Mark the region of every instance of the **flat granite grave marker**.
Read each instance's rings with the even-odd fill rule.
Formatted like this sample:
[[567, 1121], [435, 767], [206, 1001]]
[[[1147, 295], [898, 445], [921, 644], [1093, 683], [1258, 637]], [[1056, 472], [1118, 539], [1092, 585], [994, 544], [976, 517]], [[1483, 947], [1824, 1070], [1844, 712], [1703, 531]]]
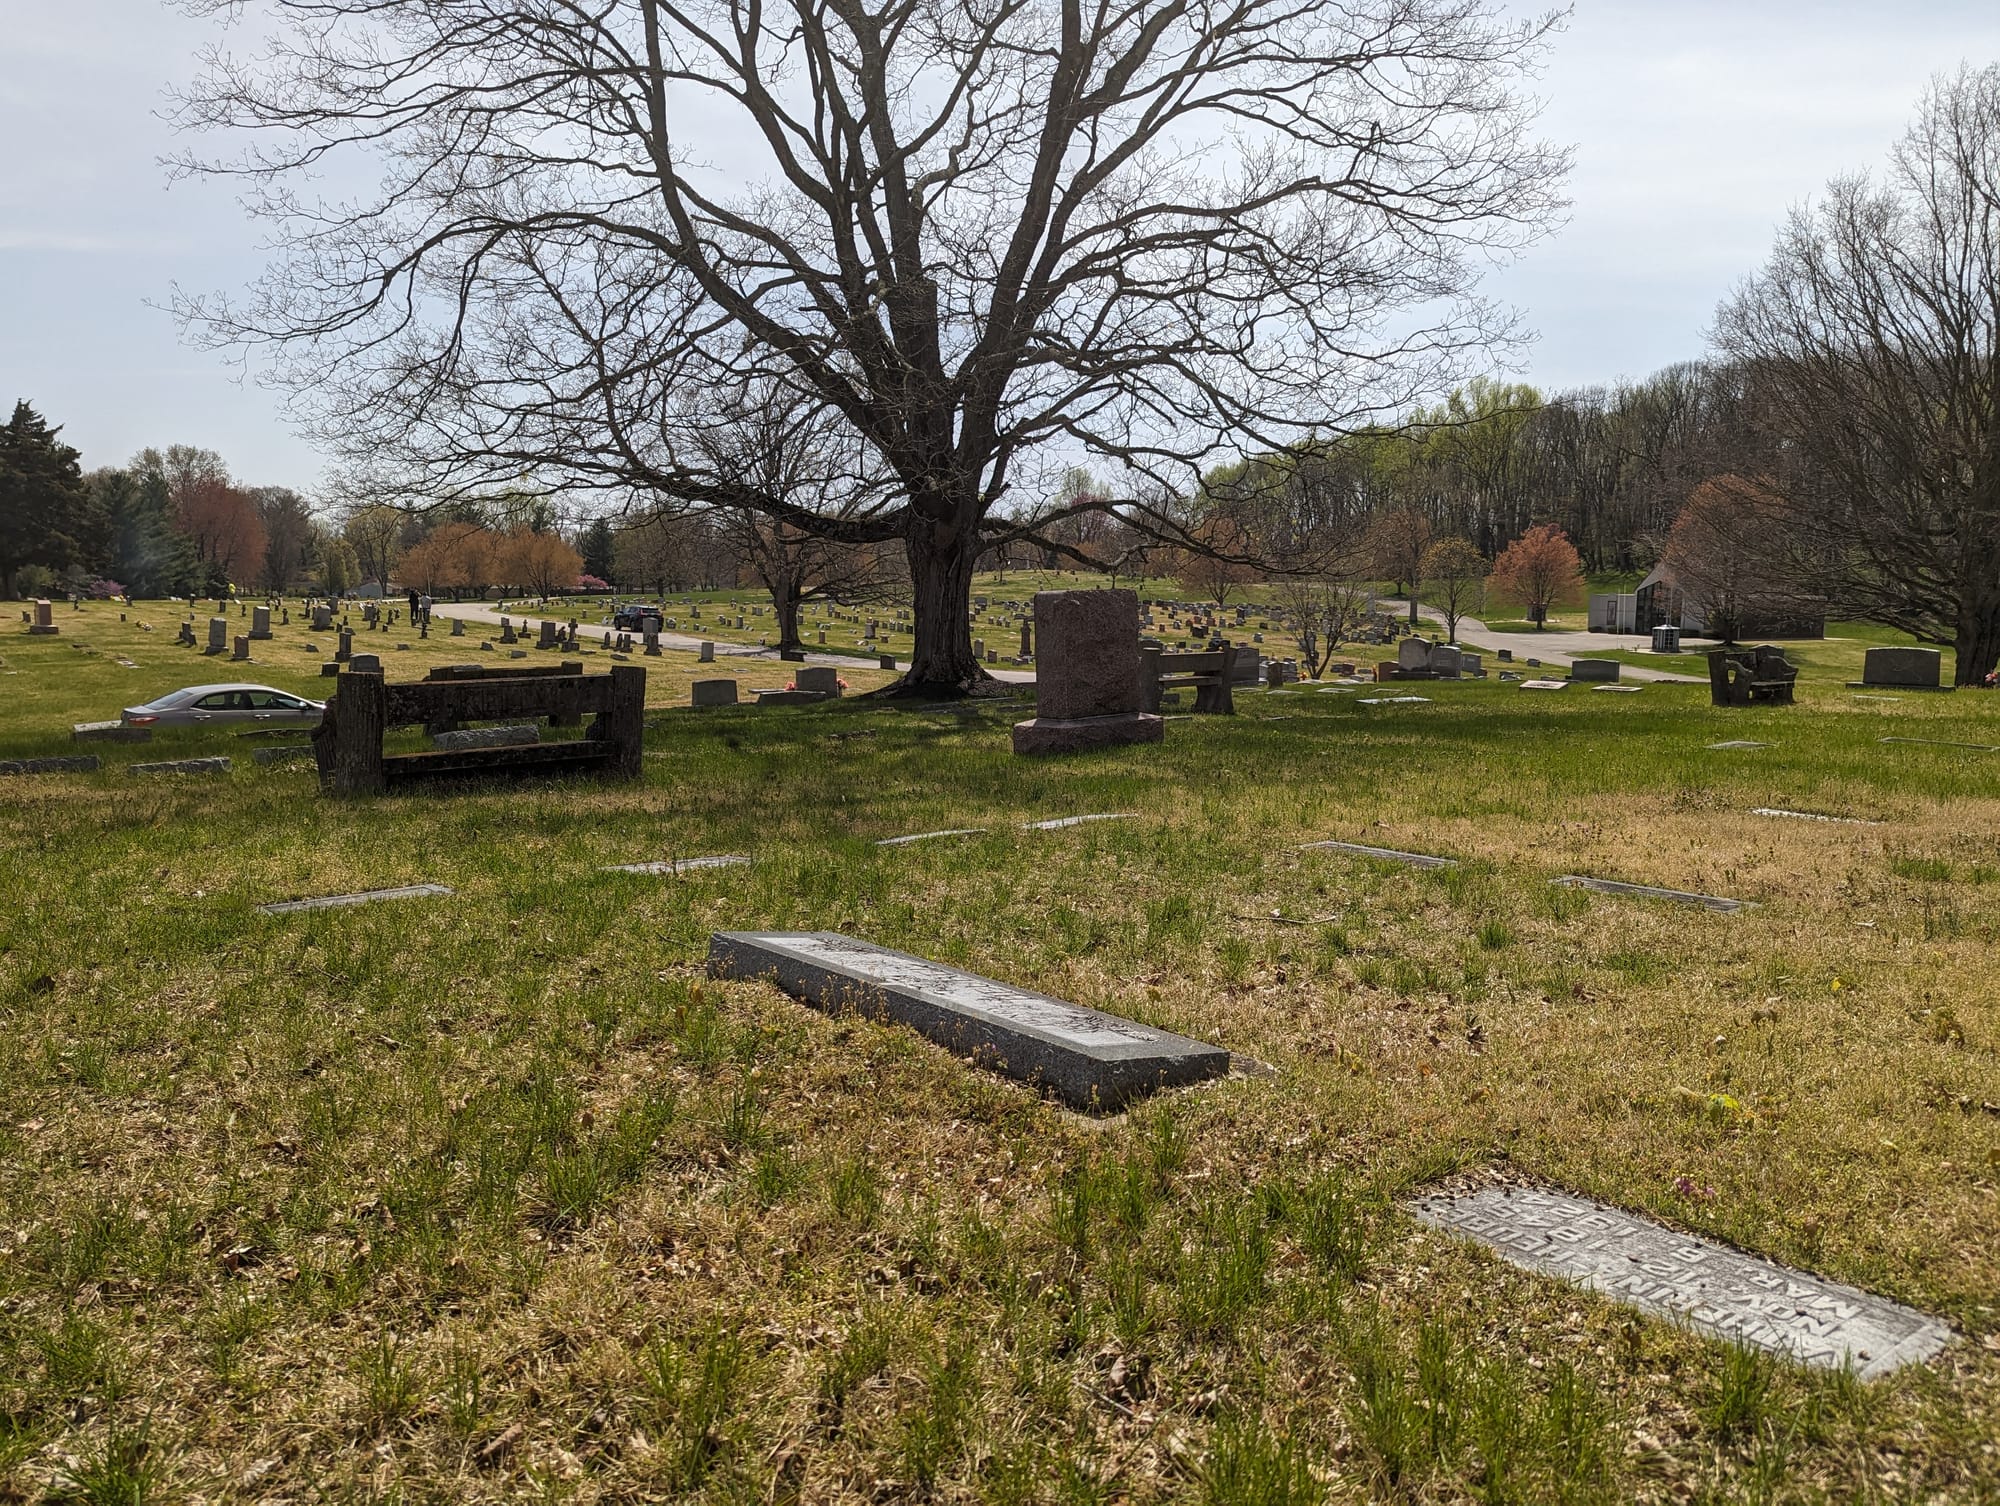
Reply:
[[830, 1012], [849, 1006], [908, 1025], [938, 1044], [1013, 1078], [1050, 1089], [1073, 1108], [1109, 1111], [1156, 1089], [1222, 1076], [1230, 1069], [1228, 1050], [839, 934], [721, 932], [710, 939], [709, 973], [722, 978], [768, 977], [791, 996]]
[[1707, 750], [1714, 751], [1754, 750], [1768, 748], [1771, 744], [1753, 740], [1729, 740], [1707, 745]]
[[725, 854], [606, 866], [600, 871], [627, 873], [652, 876], [675, 875], [685, 871], [749, 865], [753, 860], [747, 855]]
[[968, 829], [951, 829], [907, 835], [877, 840], [874, 845], [879, 846], [899, 846], [931, 840], [981, 834], [985, 834], [986, 828], [970, 828]]
[[1445, 869], [1458, 867], [1458, 860], [1433, 855], [1401, 851], [1339, 841], [1324, 841], [1304, 845], [1301, 851], [1330, 851], [1427, 869]]
[[1586, 890], [1609, 895], [1662, 900], [1700, 906], [1719, 913], [1735, 913], [1756, 908], [1755, 902], [1737, 900], [1663, 888], [1574, 875], [1564, 875], [1551, 880], [1552, 885]]
[[1859, 1380], [1871, 1381], [1935, 1355], [1952, 1338], [1949, 1326], [1909, 1307], [1749, 1255], [1707, 1239], [1681, 1234], [1619, 1209], [1563, 1193], [1519, 1187], [1489, 1187], [1474, 1192], [1425, 1198], [1414, 1206], [1415, 1217], [1433, 1228], [1473, 1237], [1519, 1267], [1568, 1280], [1653, 1314], [1679, 1320], [1713, 1336], [1783, 1354], [1802, 1363], [1832, 1369], [1853, 1365]]
[[2000, 746], [1972, 744], [1961, 742], [1916, 738], [1894, 737], [1883, 737], [1878, 740], [1883, 744], [1918, 745], [1951, 748], [1972, 751], [1993, 752], [2000, 751]]
[[231, 760], [227, 757], [217, 756], [162, 762], [132, 764], [127, 766], [126, 774], [136, 776], [171, 774], [225, 774], [231, 771]]
[[1059, 830], [1094, 822], [1134, 819], [1132, 813], [1102, 813], [1079, 815], [1036, 822], [1024, 823], [1023, 830]]
[[451, 895], [454, 891], [447, 886], [427, 883], [386, 889], [263, 904], [256, 907], [261, 913], [282, 914], [345, 907], [386, 900]]
[[1824, 814], [1789, 810], [1780, 808], [1753, 808], [1750, 813], [1758, 817], [1799, 819], [1825, 823], [1872, 826], [1881, 825], [1881, 822], [1859, 818], [1847, 818]]
[[1430, 704], [1429, 698], [1420, 696], [1398, 696], [1389, 697], [1362, 698], [1356, 703], [1364, 705]]

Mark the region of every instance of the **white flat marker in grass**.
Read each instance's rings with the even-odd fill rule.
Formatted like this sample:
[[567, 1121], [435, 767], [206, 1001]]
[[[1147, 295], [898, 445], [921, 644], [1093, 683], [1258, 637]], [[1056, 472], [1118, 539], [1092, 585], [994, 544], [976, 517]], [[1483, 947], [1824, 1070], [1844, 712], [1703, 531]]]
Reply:
[[257, 910], [267, 914], [282, 914], [352, 906], [381, 901], [437, 896], [449, 896], [455, 892], [449, 886], [426, 883], [416, 885], [258, 905]]
[[1137, 1096], [1165, 1087], [1224, 1075], [1231, 1065], [1228, 1050], [836, 933], [721, 933], [711, 936], [708, 968], [712, 977], [769, 979], [789, 995], [831, 1013], [848, 1007], [909, 1026], [941, 1046], [1013, 1078], [1049, 1088], [1074, 1108], [1114, 1110]]
[[1473, 1237], [1519, 1267], [1571, 1281], [1643, 1311], [1680, 1321], [1715, 1337], [1761, 1348], [1809, 1365], [1837, 1369], [1853, 1364], [1860, 1379], [1868, 1382], [1935, 1355], [1952, 1338], [1948, 1324], [1906, 1306], [1755, 1257], [1707, 1239], [1681, 1234], [1624, 1211], [1564, 1193], [1526, 1188], [1491, 1187], [1465, 1194], [1428, 1197], [1414, 1206], [1415, 1217], [1433, 1228]]
[[1903, 697], [1887, 695], [1855, 694], [1851, 698], [1857, 700], [1867, 701], [1890, 702], [1900, 701]]
[[659, 876], [671, 876], [688, 871], [749, 865], [753, 860], [747, 855], [726, 854], [607, 866], [599, 871]]
[[1362, 698], [1358, 700], [1357, 704], [1370, 705], [1429, 704], [1431, 698], [1419, 696], [1398, 696], [1396, 697], [1384, 697]]
[[1566, 680], [1532, 679], [1520, 682], [1519, 688], [1524, 691], [1561, 691], [1567, 689], [1571, 682]]
[[1754, 750], [1767, 748], [1773, 745], [1764, 742], [1751, 740], [1729, 740], [1707, 745], [1707, 751]]
[[1750, 813], [1758, 817], [1795, 819], [1834, 824], [1852, 824], [1868, 826], [1876, 826], [1884, 824], [1878, 821], [1813, 813], [1777, 808], [1755, 808]]
[[981, 828], [968, 828], [966, 829], [951, 829], [907, 835], [878, 840], [874, 845], [882, 847], [892, 847], [938, 839], [984, 834], [987, 829]]
[[1300, 851], [1329, 851], [1420, 868], [1445, 869], [1458, 867], [1458, 860], [1434, 855], [1409, 852], [1338, 841], [1325, 841], [1305, 845]]
[[1639, 685], [1605, 684], [1593, 686], [1593, 691], [1597, 693], [1610, 693], [1627, 694], [1640, 693], [1644, 687]]
[[1879, 739], [1882, 744], [1898, 744], [1942, 747], [1973, 751], [1992, 752], [2000, 751], [2000, 746], [1972, 744], [1961, 742], [1928, 739], [1886, 736]]
[[1095, 822], [1134, 819], [1133, 813], [1098, 813], [1080, 815], [1024, 824], [1023, 830], [1058, 830]]
[[1734, 913], [1756, 908], [1755, 902], [1717, 897], [1690, 892], [1575, 875], [1564, 875], [1551, 880], [1552, 885], [1586, 890], [1608, 895], [1659, 900], [1699, 906], [1720, 913]]

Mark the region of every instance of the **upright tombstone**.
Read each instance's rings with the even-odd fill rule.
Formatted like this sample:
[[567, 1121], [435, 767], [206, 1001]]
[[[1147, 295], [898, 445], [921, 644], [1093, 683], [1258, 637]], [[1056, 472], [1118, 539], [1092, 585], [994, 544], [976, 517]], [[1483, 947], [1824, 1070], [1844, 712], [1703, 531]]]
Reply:
[[248, 635], [237, 635], [234, 639], [232, 660], [238, 662], [247, 661], [250, 657], [250, 639]]
[[499, 641], [505, 645], [512, 645], [517, 642], [518, 638], [509, 619], [504, 614], [501, 620], [502, 630]]
[[451, 619], [452, 625], [451, 636], [455, 637], [464, 636], [464, 620], [456, 617]]
[[699, 646], [698, 663], [713, 663], [715, 659], [715, 644], [711, 641], [702, 641]]
[[1863, 679], [1852, 688], [1887, 688], [1934, 691], [1943, 689], [1941, 674], [1941, 651], [1928, 648], [1886, 646], [1870, 648], [1865, 653]]
[[738, 682], [733, 679], [694, 680], [691, 687], [691, 705], [697, 708], [719, 706], [732, 706], [738, 704]]
[[1034, 631], [1039, 650], [1036, 680], [1037, 716], [1014, 726], [1012, 749], [1018, 755], [1054, 754], [1089, 748], [1163, 741], [1161, 717], [1142, 712], [1137, 594], [1130, 590], [1042, 592], [1034, 597]]
[[208, 655], [220, 655], [228, 651], [229, 627], [226, 616], [214, 616], [209, 619], [208, 640], [204, 652]]
[[537, 648], [541, 650], [553, 650], [559, 647], [559, 631], [556, 623], [543, 619], [539, 626], [539, 636]]
[[887, 671], [893, 671], [898, 667], [894, 654], [884, 653], [878, 656], [878, 668]]
[[661, 656], [662, 652], [658, 631], [647, 630], [644, 635], [644, 651], [646, 655], [656, 657]]
[[1032, 658], [1032, 630], [1029, 621], [1024, 618], [1020, 625], [1020, 636], [1019, 657], [1024, 660]]
[[343, 627], [338, 631], [338, 640], [335, 658], [336, 662], [344, 664], [350, 662], [353, 656], [353, 634], [351, 628]]
[[331, 607], [325, 604], [315, 604], [311, 612], [311, 626], [314, 631], [323, 632], [331, 630], [333, 616]]
[[1406, 676], [1421, 677], [1430, 673], [1431, 645], [1419, 638], [1409, 637], [1401, 640], [1398, 646], [1398, 668]]
[[1572, 661], [1569, 678], [1577, 682], [1614, 684], [1619, 682], [1621, 669], [1620, 661], [1612, 660], [1580, 658]]
[[1463, 667], [1461, 653], [1454, 645], [1438, 644], [1431, 647], [1428, 657], [1428, 668], [1434, 678], [1455, 679], [1460, 677]]
[[248, 636], [251, 640], [260, 641], [268, 640], [272, 638], [270, 609], [266, 606], [258, 606], [253, 609], [251, 620], [251, 628]]
[[841, 695], [841, 688], [837, 669], [825, 666], [805, 666], [795, 671], [794, 682], [796, 690], [804, 692], [814, 692], [837, 698]]
[[33, 619], [28, 628], [30, 636], [47, 636], [59, 634], [60, 630], [53, 622], [52, 603], [46, 599], [38, 599], [34, 602]]

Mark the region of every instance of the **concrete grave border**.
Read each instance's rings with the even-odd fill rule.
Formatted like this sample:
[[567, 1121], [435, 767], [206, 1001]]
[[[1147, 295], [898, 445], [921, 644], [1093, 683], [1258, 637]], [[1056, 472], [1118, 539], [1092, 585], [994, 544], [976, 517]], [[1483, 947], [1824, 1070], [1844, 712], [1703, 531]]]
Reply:
[[1149, 1092], [1226, 1075], [1233, 1060], [1228, 1050], [878, 945], [830, 932], [717, 932], [711, 938], [707, 971], [716, 978], [766, 978], [790, 996], [832, 1014], [848, 1008], [908, 1026], [940, 1046], [1011, 1078], [1051, 1090], [1072, 1108], [1108, 1113]]
[[1661, 900], [1699, 906], [1718, 913], [1738, 913], [1757, 908], [1757, 902], [1732, 899], [1658, 887], [1577, 875], [1564, 875], [1549, 880], [1552, 886], [1583, 889], [1592, 892], [1615, 896]]
[[386, 900], [451, 895], [455, 892], [451, 887], [431, 883], [393, 888], [262, 904], [256, 907], [260, 913], [276, 915], [346, 907]]
[[1459, 860], [1435, 855], [1410, 852], [1339, 841], [1323, 841], [1303, 845], [1299, 851], [1328, 851], [1427, 869], [1449, 869], [1459, 866]]

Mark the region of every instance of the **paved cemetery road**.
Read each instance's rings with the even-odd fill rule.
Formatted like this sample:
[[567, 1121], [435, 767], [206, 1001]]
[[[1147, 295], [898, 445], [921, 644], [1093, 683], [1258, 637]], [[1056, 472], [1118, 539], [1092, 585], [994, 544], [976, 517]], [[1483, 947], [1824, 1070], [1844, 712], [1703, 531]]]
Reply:
[[[1493, 631], [1478, 619], [1461, 615], [1458, 622], [1458, 642], [1475, 648], [1493, 652], [1504, 648], [1514, 651], [1517, 670], [1530, 657], [1540, 659], [1545, 667], [1568, 668], [1574, 659], [1598, 657], [1609, 651], [1647, 652], [1651, 646], [1650, 636], [1555, 630], [1542, 633], [1503, 633]], [[1707, 684], [1706, 678], [1626, 664], [1622, 665], [1621, 678], [1637, 682]], [[1431, 608], [1419, 606], [1420, 615], [1431, 622], [1443, 623], [1444, 614]]]
[[[565, 626], [570, 619], [568, 612], [543, 614], [511, 609], [505, 612], [479, 604], [438, 603], [433, 606], [433, 617], [458, 619], [499, 627], [504, 614], [519, 629], [525, 624], [531, 629], [545, 618]], [[716, 663], [728, 660], [748, 660], [777, 665], [782, 663], [776, 650], [715, 639], [711, 640], [674, 631], [662, 631], [658, 636], [662, 648], [697, 654], [703, 641], [713, 641]], [[873, 667], [873, 660], [861, 655], [807, 653], [804, 663], [842, 668]], [[1034, 673], [989, 667], [987, 672], [999, 681], [1032, 685]], [[597, 622], [586, 621], [584, 615], [577, 615], [579, 635], [600, 635], [611, 630], [607, 619], [600, 613]]]

